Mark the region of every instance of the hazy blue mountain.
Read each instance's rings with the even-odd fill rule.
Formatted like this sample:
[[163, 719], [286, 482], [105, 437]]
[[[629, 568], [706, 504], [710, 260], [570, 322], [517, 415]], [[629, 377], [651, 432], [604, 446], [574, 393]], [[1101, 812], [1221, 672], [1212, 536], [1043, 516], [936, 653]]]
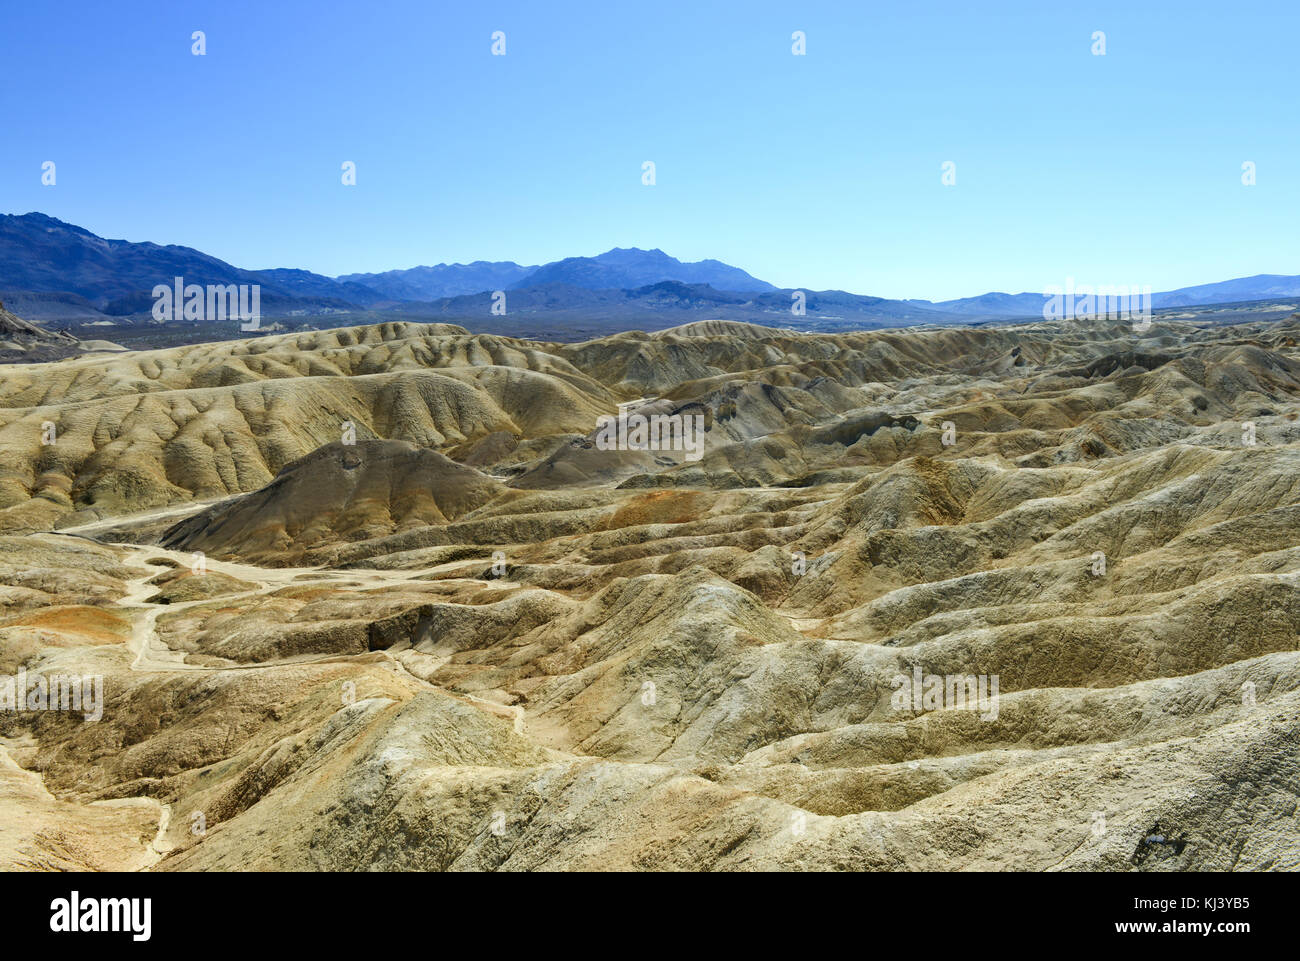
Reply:
[[[685, 313], [802, 326], [893, 325], [968, 322], [1042, 315], [1042, 293], [994, 293], [940, 302], [891, 300], [837, 291], [806, 291], [807, 322], [790, 313], [791, 294], [717, 260], [682, 262], [657, 249], [616, 248], [594, 257], [572, 257], [535, 267], [504, 261], [429, 266], [332, 278], [299, 269], [246, 270], [189, 247], [108, 239], [41, 213], [0, 216], [0, 288], [6, 299], [38, 319], [82, 324], [94, 318], [142, 318], [150, 313], [152, 288], [179, 275], [194, 284], [261, 284], [261, 308], [266, 315], [322, 315], [375, 311], [475, 318], [488, 309], [491, 290], [508, 290], [509, 311], [643, 324], [662, 316]], [[1259, 275], [1154, 294], [1154, 307], [1177, 308], [1300, 297], [1300, 276]]]
[[658, 249], [616, 248], [594, 257], [572, 257], [543, 265], [513, 285], [517, 288], [557, 283], [593, 290], [618, 289], [635, 289], [665, 281], [673, 281], [685, 284], [704, 284], [721, 291], [753, 292], [774, 291], [777, 287], [753, 277], [745, 271], [716, 260], [682, 262]]
[[[1153, 308], [1165, 308], [1246, 302], [1276, 298], [1300, 298], [1300, 276], [1261, 274], [1255, 276], [1152, 293]], [[1044, 294], [1027, 292], [1016, 294], [993, 292], [974, 297], [937, 302], [913, 301], [909, 302], [950, 313], [966, 316], [1037, 316], [1043, 312]]]
[[262, 285], [277, 292], [301, 298], [335, 298], [361, 305], [369, 305], [387, 298], [381, 292], [359, 283], [341, 281], [300, 269], [284, 268], [242, 272], [257, 278]]
[[1040, 293], [1029, 293], [1011, 294], [999, 292], [991, 292], [978, 296], [938, 302], [915, 301], [918, 305], [929, 306], [934, 309], [965, 316], [1029, 316], [1042, 314], [1044, 304], [1044, 296]]
[[777, 289], [740, 269], [713, 259], [687, 264], [657, 249], [616, 248], [594, 257], [572, 257], [540, 266], [523, 266], [510, 261], [498, 262], [477, 261], [470, 264], [443, 264], [377, 273], [341, 274], [338, 281], [361, 283], [393, 299], [428, 301], [499, 290], [520, 289], [558, 284], [570, 288], [592, 290], [634, 289], [665, 281], [689, 284], [706, 284], [717, 290], [746, 292], [771, 291]]
[[61, 292], [79, 295], [101, 310], [117, 301], [135, 302], [148, 295], [154, 286], [182, 276], [188, 284], [262, 284], [264, 306], [269, 295], [273, 302], [298, 299], [336, 304], [368, 306], [384, 299], [381, 294], [357, 284], [341, 284], [333, 279], [301, 270], [248, 271], [188, 247], [101, 238], [88, 230], [39, 213], [0, 216], [0, 289], [33, 292]]
[[469, 264], [443, 264], [391, 270], [379, 273], [356, 273], [338, 276], [337, 281], [363, 284], [394, 300], [430, 301], [442, 298], [509, 288], [536, 270], [537, 266], [522, 266], [511, 261], [498, 262], [476, 261]]
[[1289, 298], [1300, 297], [1300, 276], [1262, 274], [1253, 276], [1183, 288], [1154, 295], [1155, 307], [1170, 307], [1240, 302], [1267, 299], [1276, 297]]
[[[637, 327], [648, 330], [708, 318], [745, 320], [798, 329], [821, 329], [890, 326], [959, 322], [959, 317], [899, 301], [851, 294], [841, 291], [805, 291], [806, 314], [798, 316], [791, 313], [792, 290], [776, 290], [749, 293], [718, 290], [707, 284], [687, 284], [677, 281], [662, 281], [636, 288], [592, 289], [554, 282], [531, 285], [506, 292], [506, 324], [516, 323], [519, 318], [543, 314], [560, 319]], [[466, 323], [489, 318], [493, 296], [487, 291], [443, 299], [418, 307], [432, 317]]]

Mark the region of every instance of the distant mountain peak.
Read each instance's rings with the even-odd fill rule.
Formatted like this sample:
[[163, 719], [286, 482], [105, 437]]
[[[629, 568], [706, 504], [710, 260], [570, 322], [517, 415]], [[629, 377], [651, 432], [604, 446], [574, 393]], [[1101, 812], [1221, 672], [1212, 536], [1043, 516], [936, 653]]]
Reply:
[[498, 290], [511, 290], [558, 285], [587, 290], [638, 289], [667, 280], [692, 285], [706, 284], [720, 290], [747, 292], [773, 291], [775, 287], [755, 278], [744, 271], [714, 259], [685, 263], [657, 248], [614, 247], [597, 255], [566, 258], [539, 266], [523, 266], [513, 262], [474, 261], [470, 264], [441, 264], [375, 273], [341, 275], [336, 280], [364, 284], [394, 299], [428, 301]]
[[667, 281], [674, 281], [689, 285], [707, 285], [721, 291], [748, 292], [764, 292], [777, 290], [773, 285], [753, 277], [743, 270], [715, 260], [683, 262], [658, 249], [622, 248], [617, 247], [593, 257], [572, 257], [546, 264], [514, 285], [515, 289], [549, 283], [561, 283], [590, 290], [615, 289], [636, 289]]

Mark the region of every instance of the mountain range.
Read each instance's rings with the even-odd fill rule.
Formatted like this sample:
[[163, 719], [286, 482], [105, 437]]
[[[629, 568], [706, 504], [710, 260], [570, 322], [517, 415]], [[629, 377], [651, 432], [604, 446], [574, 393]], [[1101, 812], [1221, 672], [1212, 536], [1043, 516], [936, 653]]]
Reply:
[[83, 228], [39, 213], [0, 216], [0, 288], [7, 292], [72, 294], [77, 298], [63, 303], [90, 306], [102, 314], [122, 316], [148, 310], [153, 287], [179, 275], [196, 284], [261, 284], [264, 309], [293, 306], [327, 308], [370, 306], [385, 298], [371, 289], [301, 270], [284, 269], [256, 271], [241, 269], [190, 247], [102, 238]]
[[[1260, 274], [1254, 276], [1152, 293], [1152, 307], [1159, 309], [1243, 302], [1277, 297], [1288, 298], [1300, 297], [1300, 276]], [[992, 317], [1040, 316], [1043, 308], [1044, 296], [1040, 293], [1011, 294], [994, 292], [979, 296], [938, 302], [910, 301], [920, 306], [957, 314]]]
[[394, 300], [429, 301], [497, 290], [516, 290], [530, 287], [559, 284], [590, 290], [636, 289], [665, 281], [710, 286], [717, 290], [741, 292], [769, 292], [778, 289], [740, 269], [712, 259], [693, 263], [679, 261], [658, 249], [616, 248], [594, 257], [572, 257], [539, 266], [523, 266], [510, 261], [498, 262], [477, 261], [470, 264], [442, 264], [367, 274], [361, 273], [339, 276], [338, 281], [364, 285]]
[[[0, 216], [0, 296], [20, 315], [56, 324], [135, 323], [149, 320], [153, 287], [183, 276], [188, 284], [260, 284], [262, 313], [271, 317], [335, 318], [344, 323], [363, 311], [462, 319], [491, 317], [492, 291], [505, 291], [509, 314], [547, 314], [566, 322], [613, 321], [650, 327], [680, 323], [683, 313], [730, 319], [789, 323], [793, 289], [781, 288], [715, 259], [683, 262], [658, 249], [616, 248], [593, 257], [571, 257], [541, 265], [480, 261], [330, 277], [297, 268], [243, 269], [190, 247], [110, 239], [41, 213]], [[1042, 293], [993, 293], [947, 301], [896, 300], [843, 292], [805, 290], [808, 324], [821, 327], [896, 326], [1038, 316], [1043, 309]], [[1263, 274], [1153, 294], [1154, 307], [1165, 308], [1300, 297], [1300, 276]]]

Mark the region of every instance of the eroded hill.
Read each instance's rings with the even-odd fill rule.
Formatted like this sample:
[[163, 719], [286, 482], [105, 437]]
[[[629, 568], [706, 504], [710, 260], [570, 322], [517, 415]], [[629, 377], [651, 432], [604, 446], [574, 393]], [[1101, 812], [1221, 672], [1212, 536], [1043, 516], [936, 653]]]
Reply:
[[[817, 335], [718, 321], [565, 345], [470, 334], [452, 325], [393, 324], [0, 368], [0, 673], [102, 675], [103, 718], [89, 722], [66, 712], [2, 713], [0, 865], [21, 867], [421, 869], [703, 868], [1133, 870], [1300, 869], [1300, 320], [1240, 325], [1079, 323]], [[699, 428], [700, 449], [600, 433], [622, 404], [625, 416]]]

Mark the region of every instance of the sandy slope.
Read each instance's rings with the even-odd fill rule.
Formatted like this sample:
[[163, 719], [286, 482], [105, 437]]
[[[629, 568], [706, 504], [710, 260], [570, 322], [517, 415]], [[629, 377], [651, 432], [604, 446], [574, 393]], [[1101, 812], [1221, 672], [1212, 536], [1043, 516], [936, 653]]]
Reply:
[[[1297, 320], [1243, 326], [1079, 324], [814, 335], [718, 322], [556, 346], [402, 323], [4, 369], [0, 399], [0, 670], [102, 672], [107, 704], [98, 724], [56, 713], [1, 715], [5, 863], [20, 867], [517, 869], [1240, 870], [1300, 868], [1300, 361]], [[702, 417], [707, 442], [699, 461], [674, 450], [601, 450], [594, 442], [596, 417], [637, 399], [643, 412]], [[899, 709], [897, 677], [996, 675], [1001, 686], [995, 713], [942, 702]], [[70, 825], [62, 848], [47, 836], [54, 817]], [[44, 422], [57, 424], [57, 443], [40, 444]]]

